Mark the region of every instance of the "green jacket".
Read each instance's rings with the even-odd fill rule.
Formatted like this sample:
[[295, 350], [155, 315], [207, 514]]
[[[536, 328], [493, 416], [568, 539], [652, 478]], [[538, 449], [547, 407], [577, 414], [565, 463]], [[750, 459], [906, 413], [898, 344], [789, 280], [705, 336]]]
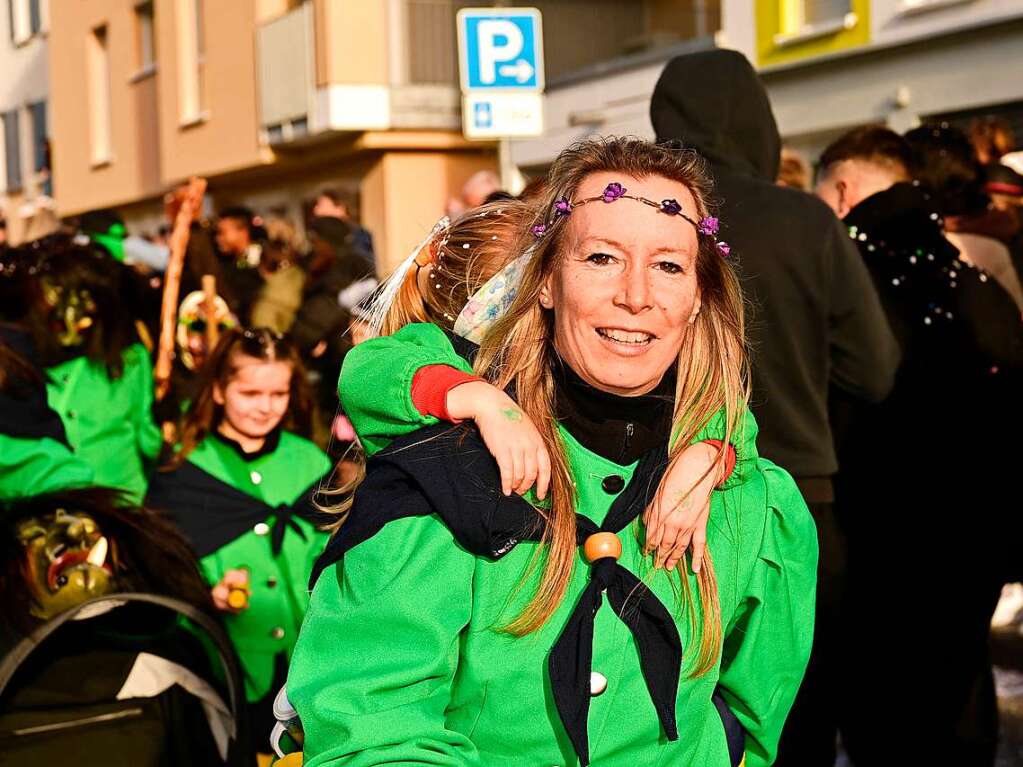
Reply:
[[152, 418], [153, 384], [151, 362], [145, 347], [135, 343], [123, 352], [124, 373], [116, 380], [109, 377], [104, 365], [81, 356], [47, 369], [47, 388], [49, 404], [61, 417], [70, 447], [93, 469], [95, 484], [125, 491], [132, 503], [140, 503], [146, 492], [148, 464], [155, 460], [161, 446], [161, 435]]
[[[533, 593], [537, 574], [528, 575], [538, 544], [524, 541], [498, 561], [472, 555], [456, 544], [449, 529], [434, 515], [398, 519], [352, 550], [319, 577], [292, 662], [287, 688], [305, 729], [305, 764], [359, 767], [386, 764], [482, 765], [574, 765], [578, 762], [551, 701], [545, 670], [547, 654], [588, 581], [588, 564], [578, 558], [562, 606], [542, 629], [519, 639], [497, 630], [517, 615]], [[622, 533], [622, 564], [641, 576], [674, 615], [686, 656], [677, 701], [680, 740], [665, 741], [640, 672], [633, 636], [605, 602], [596, 615], [592, 669], [607, 678], [607, 691], [592, 700], [588, 722], [592, 765], [691, 765], [726, 767], [729, 763], [722, 721], [710, 698], [717, 687], [746, 729], [747, 766], [770, 765], [786, 715], [802, 678], [811, 645], [817, 549], [814, 524], [790, 476], [744, 446], [730, 486], [713, 494], [708, 544], [718, 584], [724, 640], [723, 654], [712, 671], [694, 680], [689, 672], [697, 642], [679, 598], [678, 576], [652, 570], [637, 535]], [[448, 363], [433, 331], [413, 326], [346, 361], [340, 387], [346, 409], [372, 451], [420, 417], [407, 394], [413, 373], [423, 364]], [[619, 466], [585, 449], [563, 430], [579, 498], [578, 510], [599, 524], [616, 496], [602, 489], [603, 478], [616, 473], [628, 481], [637, 465]], [[347, 395], [356, 388], [363, 392], [358, 408]], [[696, 578], [689, 576], [690, 593], [696, 592]], [[434, 352], [420, 355], [415, 343]], [[362, 380], [347, 378], [355, 369]]]
[[92, 468], [60, 441], [49, 437], [35, 438], [22, 438], [0, 433], [0, 502], [20, 499], [62, 490], [91, 487], [94, 483]]
[[182, 470], [155, 473], [150, 490], [150, 504], [169, 513], [183, 529], [200, 555], [200, 567], [211, 586], [217, 584], [229, 569], [248, 569], [250, 590], [248, 607], [238, 614], [224, 614], [225, 625], [238, 652], [245, 676], [247, 700], [257, 702], [273, 690], [276, 658], [283, 654], [285, 661], [291, 654], [309, 601], [308, 579], [313, 564], [328, 537], [304, 519], [291, 517], [292, 528], [285, 530], [278, 555], [273, 553], [270, 532], [277, 521], [275, 513], [247, 518], [224, 535], [225, 519], [219, 528], [203, 527], [204, 520], [191, 515], [213, 516], [213, 509], [196, 508], [196, 491], [206, 496], [209, 504], [218, 504], [218, 483], [239, 490], [273, 509], [293, 504], [331, 468], [326, 455], [312, 442], [284, 431], [275, 449], [246, 458], [235, 446], [217, 436], [208, 436], [189, 455], [186, 462], [202, 472]]

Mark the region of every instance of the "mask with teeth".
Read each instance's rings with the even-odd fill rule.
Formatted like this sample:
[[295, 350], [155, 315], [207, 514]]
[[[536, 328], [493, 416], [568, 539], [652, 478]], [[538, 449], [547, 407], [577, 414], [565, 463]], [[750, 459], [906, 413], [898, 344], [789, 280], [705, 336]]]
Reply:
[[44, 277], [41, 281], [43, 298], [49, 308], [50, 323], [59, 343], [63, 347], [74, 347], [82, 344], [84, 340], [83, 334], [94, 325], [94, 316], [97, 310], [94, 299], [87, 289], [70, 290], [48, 278]]
[[35, 617], [46, 620], [84, 601], [116, 591], [117, 554], [115, 545], [106, 537], [93, 517], [86, 513], [72, 509], [58, 508], [51, 512], [23, 518], [18, 524], [16, 534], [23, 551], [22, 569], [33, 603], [31, 611]]

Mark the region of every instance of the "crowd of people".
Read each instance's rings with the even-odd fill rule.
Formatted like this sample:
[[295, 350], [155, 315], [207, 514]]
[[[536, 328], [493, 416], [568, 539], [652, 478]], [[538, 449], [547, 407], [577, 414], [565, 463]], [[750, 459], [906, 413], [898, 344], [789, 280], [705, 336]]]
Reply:
[[[826, 147], [810, 171], [782, 143], [764, 87], [741, 54], [717, 50], [672, 59], [651, 94], [654, 142], [609, 136], [566, 147], [547, 173], [513, 198], [488, 170], [475, 175], [421, 245], [380, 283], [370, 235], [342, 190], [322, 189], [303, 225], [236, 206], [181, 224], [186, 187], [168, 194], [168, 242], [132, 236], [116, 212], [89, 213], [54, 235], [0, 251], [0, 578], [10, 620], [0, 634], [0, 732], [29, 762], [49, 753], [122, 751], [130, 763], [248, 764], [271, 753], [308, 764], [565, 764], [834, 765], [841, 748], [856, 767], [902, 763], [993, 765], [999, 726], [987, 633], [1004, 584], [1023, 581], [1017, 549], [1023, 527], [1005, 499], [1020, 413], [1015, 397], [1023, 372], [1023, 188], [1013, 137], [999, 121], [978, 121], [970, 131], [929, 123], [901, 135], [883, 126], [859, 126]], [[164, 273], [187, 233], [168, 388], [153, 385]]]

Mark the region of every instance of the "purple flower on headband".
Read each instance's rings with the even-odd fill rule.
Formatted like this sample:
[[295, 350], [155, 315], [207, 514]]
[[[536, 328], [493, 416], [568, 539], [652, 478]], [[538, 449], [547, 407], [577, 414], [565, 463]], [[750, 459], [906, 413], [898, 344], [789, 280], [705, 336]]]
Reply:
[[724, 258], [728, 258], [730, 254], [730, 246], [726, 242], [720, 241], [715, 244], [718, 250]]
[[542, 236], [546, 232], [547, 228], [547, 224], [540, 223], [533, 226], [531, 230], [534, 235], [538, 238]]
[[559, 218], [563, 216], [567, 216], [571, 214], [572, 208], [570, 201], [566, 198], [562, 197], [555, 202], [554, 207], [554, 212], [555, 218]]
[[670, 215], [678, 215], [682, 210], [682, 206], [674, 199], [664, 199], [660, 205], [660, 210], [664, 213]]
[[612, 202], [622, 197], [627, 190], [618, 182], [611, 182], [606, 187], [602, 195], [603, 200], [606, 204]]
[[719, 230], [719, 220], [715, 217], [705, 217], [700, 220], [697, 228], [700, 234], [711, 236], [715, 236]]

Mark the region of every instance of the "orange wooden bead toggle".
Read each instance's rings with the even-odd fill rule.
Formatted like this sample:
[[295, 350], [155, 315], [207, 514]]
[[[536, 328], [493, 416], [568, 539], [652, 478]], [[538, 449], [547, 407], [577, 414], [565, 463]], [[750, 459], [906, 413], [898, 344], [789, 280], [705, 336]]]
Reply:
[[622, 544], [616, 533], [606, 532], [599, 532], [589, 536], [583, 544], [584, 554], [588, 562], [593, 562], [599, 559], [610, 557], [617, 561], [622, 553]]

